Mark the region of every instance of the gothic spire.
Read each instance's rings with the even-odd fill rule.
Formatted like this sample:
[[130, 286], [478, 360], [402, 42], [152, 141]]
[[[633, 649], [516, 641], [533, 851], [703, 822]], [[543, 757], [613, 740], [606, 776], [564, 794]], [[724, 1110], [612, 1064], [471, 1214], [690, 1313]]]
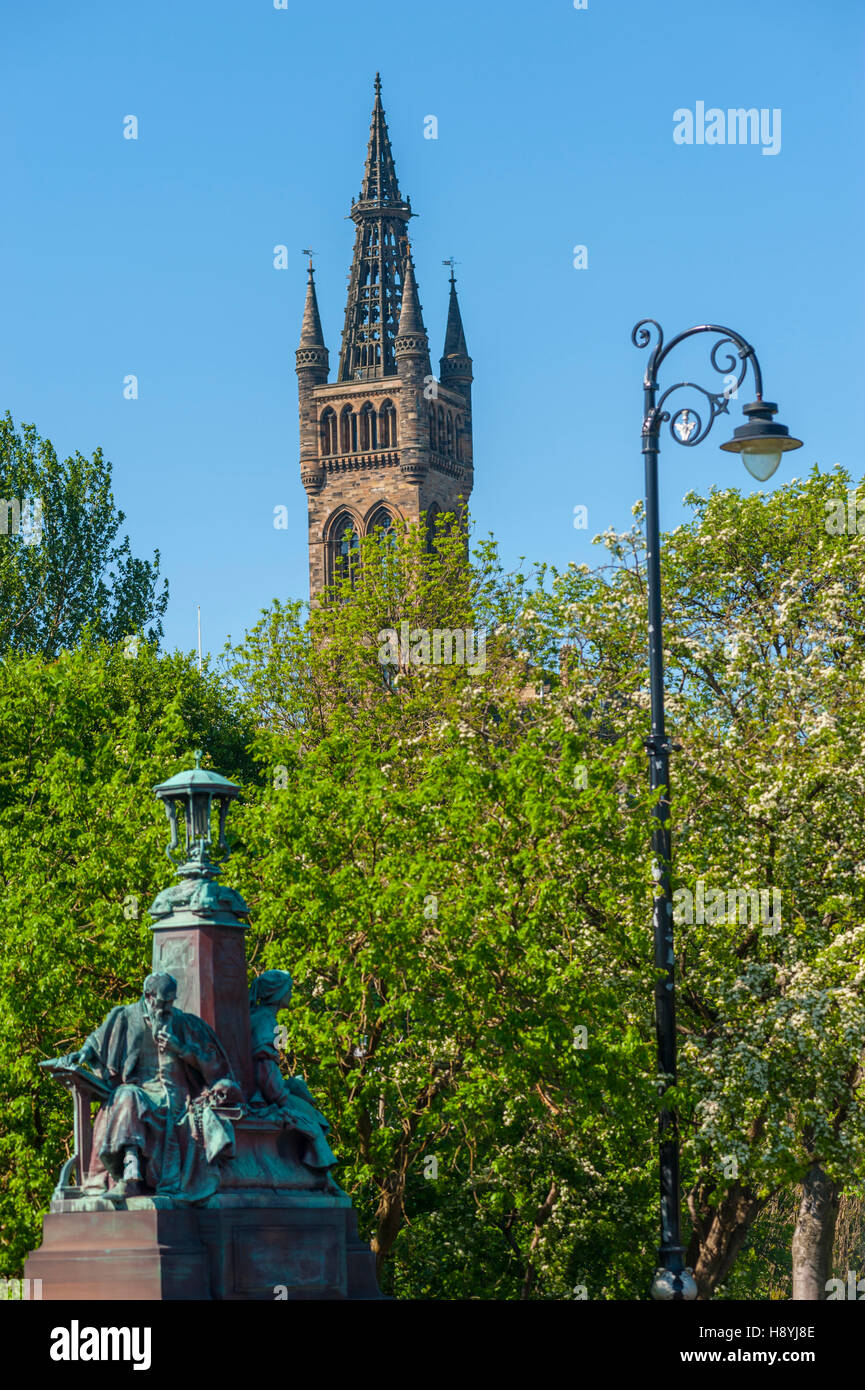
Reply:
[[376, 73], [375, 94], [363, 183], [359, 199], [353, 202], [350, 215], [357, 227], [337, 380], [373, 380], [396, 375], [394, 340], [399, 322], [407, 253], [406, 227], [412, 215], [409, 201], [400, 195], [381, 96], [381, 81]]
[[377, 71], [375, 79], [375, 95], [363, 181], [360, 197], [361, 203], [372, 203], [378, 206], [402, 206], [388, 131], [381, 99], [381, 78]]
[[310, 255], [308, 270], [308, 280], [299, 347], [325, 347], [315, 288], [312, 260]]
[[456, 284], [452, 266], [451, 264], [449, 305], [443, 355], [443, 359], [456, 356], [467, 357], [468, 355], [456, 288]]
[[453, 388], [464, 396], [470, 412], [471, 404], [472, 360], [468, 353], [456, 289], [453, 258], [443, 263], [450, 266], [450, 293], [446, 332], [443, 354], [440, 360], [440, 380], [443, 385]]
[[410, 249], [408, 250], [402, 294], [401, 309], [397, 333], [398, 337], [426, 335]]

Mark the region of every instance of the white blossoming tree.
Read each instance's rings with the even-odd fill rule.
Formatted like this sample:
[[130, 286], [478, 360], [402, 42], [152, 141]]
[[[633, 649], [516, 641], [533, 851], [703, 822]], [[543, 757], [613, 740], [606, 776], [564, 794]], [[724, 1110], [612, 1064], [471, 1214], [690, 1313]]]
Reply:
[[[865, 792], [865, 536], [836, 522], [841, 504], [847, 517], [850, 480], [839, 468], [826, 475], [815, 470], [807, 481], [794, 481], [769, 495], [714, 490], [707, 499], [691, 494], [695, 518], [664, 539], [663, 572], [669, 729], [681, 748], [672, 761], [674, 885], [705, 905], [677, 927], [680, 1057], [678, 1097], [692, 1234], [689, 1251], [703, 1298], [724, 1282], [755, 1218], [774, 1191], [792, 1182], [804, 1184], [793, 1249], [794, 1298], [825, 1298], [838, 1193], [865, 1176], [865, 1133], [861, 1061], [865, 1032], [865, 833], [859, 812]], [[564, 642], [571, 691], [607, 709], [617, 733], [647, 731], [645, 591], [641, 535], [604, 536], [615, 562], [612, 574], [594, 576], [588, 594], [586, 572], [555, 575], [546, 609], [547, 662]], [[765, 914], [766, 900], [780, 906], [780, 915]]]

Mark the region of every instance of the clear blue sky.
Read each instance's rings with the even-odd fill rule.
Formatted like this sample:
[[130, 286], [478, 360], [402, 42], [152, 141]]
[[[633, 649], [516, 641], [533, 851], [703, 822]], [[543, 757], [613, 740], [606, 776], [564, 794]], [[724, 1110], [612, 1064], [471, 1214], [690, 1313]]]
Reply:
[[[506, 559], [593, 560], [590, 537], [610, 524], [624, 528], [642, 485], [639, 439], [643, 359], [628, 339], [637, 318], [659, 317], [669, 336], [700, 320], [732, 325], [755, 343], [778, 415], [807, 444], [780, 469], [777, 480], [841, 462], [860, 477], [863, 362], [863, 97], [865, 7], [860, 0], [729, 0], [716, 5], [690, 0], [591, 0], [583, 12], [568, 1], [402, 4], [252, 0], [7, 3], [4, 8], [0, 143], [5, 198], [1, 227], [0, 405], [50, 436], [61, 453], [102, 447], [115, 466], [115, 490], [138, 554], [159, 547], [171, 588], [166, 645], [193, 648], [197, 603], [202, 605], [205, 647], [218, 652], [228, 633], [237, 639], [272, 597], [307, 596], [306, 503], [298, 472], [295, 355], [304, 295], [303, 246], [316, 248], [320, 307], [333, 366], [337, 359], [354, 228], [346, 216], [360, 183], [377, 68], [402, 190], [412, 197], [415, 260], [434, 364], [441, 351], [447, 295], [443, 257], [455, 255], [465, 327], [475, 366], [475, 522], [499, 538]], [[673, 111], [695, 105], [781, 109], [782, 148], [774, 157], [755, 147], [673, 144]], [[681, 497], [693, 485], [749, 483], [737, 459], [719, 452], [724, 422], [700, 449], [664, 448], [662, 507], [666, 526], [682, 519]], [[273, 530], [273, 506], [289, 506], [289, 531]], [[290, 270], [274, 270], [272, 247], [289, 246]], [[573, 529], [573, 507], [588, 505], [589, 531]], [[123, 378], [138, 375], [140, 399], [123, 400]], [[574, 244], [588, 245], [588, 270], [572, 268]], [[125, 115], [139, 117], [139, 140], [122, 139]], [[423, 139], [424, 116], [438, 117], [439, 139]]]

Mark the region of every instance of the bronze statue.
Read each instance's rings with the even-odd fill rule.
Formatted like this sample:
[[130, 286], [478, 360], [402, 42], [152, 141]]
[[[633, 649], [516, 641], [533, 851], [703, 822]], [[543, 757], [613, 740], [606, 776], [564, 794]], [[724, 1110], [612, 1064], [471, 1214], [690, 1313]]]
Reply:
[[46, 1064], [51, 1071], [87, 1069], [107, 1088], [105, 1100], [96, 1118], [86, 1191], [120, 1198], [142, 1195], [145, 1189], [154, 1194], [188, 1202], [204, 1201], [219, 1188], [217, 1161], [233, 1154], [234, 1137], [229, 1115], [223, 1113], [241, 1099], [226, 1053], [212, 1029], [201, 1018], [175, 1008], [177, 985], [172, 975], [151, 973], [144, 982], [143, 997], [134, 1004], [113, 1009], [78, 1052]]
[[[194, 765], [154, 788], [168, 815], [176, 882], [152, 904], [153, 966], [138, 1002], [114, 1008], [78, 1051], [39, 1064], [72, 1093], [74, 1146], [59, 1176], [43, 1226], [43, 1245], [28, 1258], [25, 1277], [43, 1279], [47, 1297], [98, 1299], [273, 1299], [275, 1287], [291, 1298], [378, 1298], [374, 1256], [358, 1235], [352, 1202], [330, 1175], [337, 1160], [327, 1140], [328, 1125], [300, 1076], [281, 1076], [275, 1017], [291, 1000], [292, 978], [285, 970], [267, 970], [248, 986], [246, 944], [248, 908], [237, 891], [217, 883], [223, 867], [209, 856], [214, 843], [226, 858], [225, 817], [240, 788], [202, 765], [197, 753]], [[175, 861], [181, 817], [187, 842]], [[214, 810], [219, 816], [217, 837], [213, 833]]]
[[297, 1131], [301, 1139], [300, 1159], [307, 1168], [320, 1171], [324, 1179], [337, 1160], [326, 1139], [329, 1124], [315, 1105], [305, 1081], [299, 1076], [284, 1078], [279, 1067], [276, 1040], [276, 1018], [278, 1011], [288, 1007], [292, 990], [292, 977], [287, 971], [267, 970], [254, 980], [249, 991], [254, 1084], [266, 1106], [261, 1112], [286, 1127]]

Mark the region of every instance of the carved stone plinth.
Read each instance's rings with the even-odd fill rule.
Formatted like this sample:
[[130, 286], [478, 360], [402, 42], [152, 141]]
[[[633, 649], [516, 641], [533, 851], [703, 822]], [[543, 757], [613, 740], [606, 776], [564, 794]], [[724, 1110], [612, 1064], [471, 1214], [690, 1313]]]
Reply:
[[25, 1262], [26, 1277], [43, 1279], [43, 1300], [197, 1300], [210, 1298], [209, 1256], [199, 1234], [196, 1212], [179, 1210], [150, 1210], [73, 1211], [65, 1214], [50, 1212], [43, 1217], [43, 1243]]
[[372, 1252], [357, 1236], [355, 1213], [344, 1199], [321, 1197], [311, 1206], [308, 1196], [302, 1205], [223, 1206], [181, 1210], [150, 1209], [52, 1212], [44, 1217], [43, 1244], [26, 1262], [25, 1277], [42, 1279], [42, 1300], [104, 1301], [111, 1300], [380, 1300]]
[[210, 1209], [200, 1212], [200, 1235], [211, 1256], [212, 1299], [272, 1301], [277, 1297], [290, 1300], [351, 1299], [381, 1299], [376, 1281], [374, 1258], [370, 1250], [357, 1236], [355, 1213], [348, 1207], [302, 1207]]

